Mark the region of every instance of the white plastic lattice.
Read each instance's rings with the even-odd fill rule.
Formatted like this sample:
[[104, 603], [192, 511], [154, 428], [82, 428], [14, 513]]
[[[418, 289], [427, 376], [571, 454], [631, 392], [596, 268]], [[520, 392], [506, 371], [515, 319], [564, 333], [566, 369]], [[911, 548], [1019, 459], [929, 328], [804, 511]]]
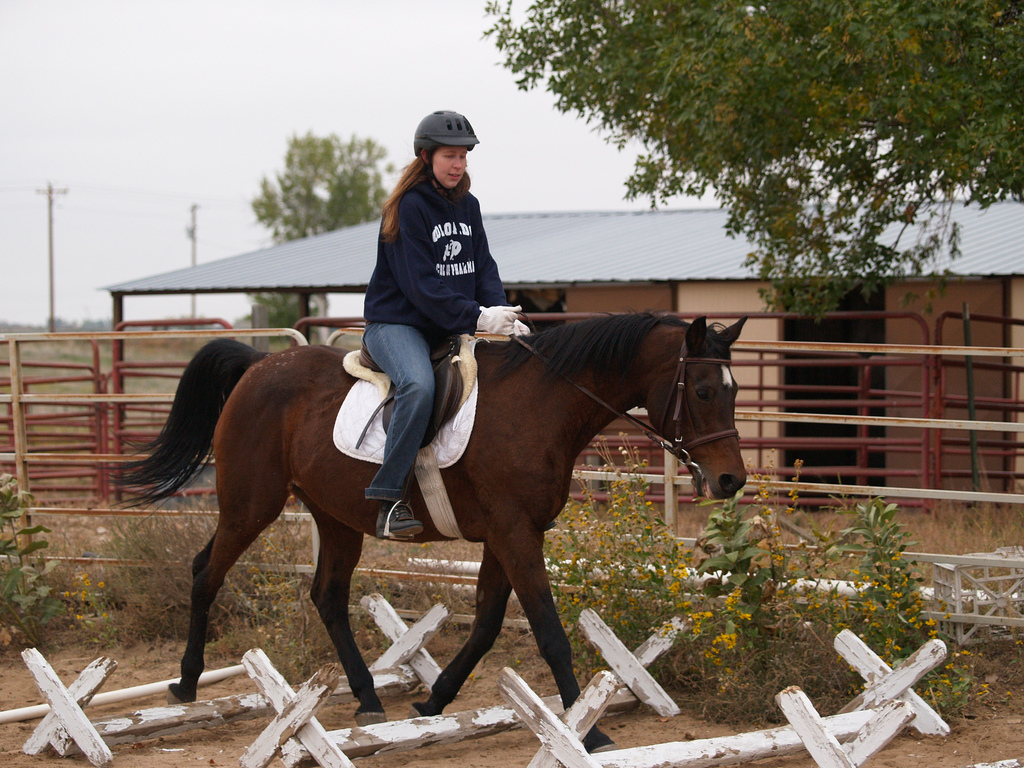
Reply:
[[[1002, 559], [1009, 561], [1005, 566], [992, 564], [934, 563], [933, 576], [936, 600], [947, 617], [942, 622], [944, 631], [959, 644], [981, 639], [981, 633], [991, 635], [1000, 631], [999, 625], [1024, 620], [1024, 547], [1002, 547], [991, 553], [976, 553], [964, 556], [983, 558], [987, 560]], [[1000, 622], [1008, 618], [1012, 622]]]

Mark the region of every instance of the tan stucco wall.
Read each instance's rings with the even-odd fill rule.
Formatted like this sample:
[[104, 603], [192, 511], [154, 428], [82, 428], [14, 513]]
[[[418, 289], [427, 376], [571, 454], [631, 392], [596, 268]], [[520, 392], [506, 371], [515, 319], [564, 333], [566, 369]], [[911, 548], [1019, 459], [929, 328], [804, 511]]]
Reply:
[[648, 286], [624, 287], [570, 287], [566, 289], [566, 312], [617, 312], [655, 310], [673, 311], [671, 286], [666, 283]]
[[[923, 300], [905, 304], [902, 299], [911, 291], [921, 291], [917, 284], [900, 283], [889, 288], [886, 294], [886, 310], [892, 312], [916, 312], [922, 316], [927, 329], [927, 342], [917, 324], [907, 321], [888, 321], [886, 328], [886, 344], [909, 344], [938, 343], [936, 325], [943, 312], [961, 312], [966, 302], [974, 314], [1003, 315], [1003, 285], [997, 281], [967, 281], [950, 284], [944, 296], [933, 299], [930, 312], [925, 313]], [[921, 372], [914, 368], [890, 368], [887, 383], [893, 388], [919, 391], [921, 386]], [[975, 346], [1000, 346], [1004, 344], [1001, 327], [988, 323], [972, 323], [972, 341]], [[941, 342], [945, 345], [961, 345], [963, 341], [963, 322], [958, 319], [946, 318], [941, 327]], [[991, 395], [1002, 391], [1001, 381], [979, 377], [975, 383]], [[958, 393], [965, 391], [964, 378], [961, 373], [956, 384]], [[921, 416], [919, 412], [898, 412], [894, 409], [893, 416]]]
[[[965, 302], [973, 315], [1006, 315], [1004, 283], [1000, 280], [971, 279], [951, 281], [943, 295], [931, 299], [930, 312], [922, 298], [906, 303], [902, 300], [910, 292], [920, 293], [921, 289], [917, 283], [899, 283], [889, 288], [886, 294], [886, 309], [893, 312], [910, 311], [922, 314], [934, 332], [938, 318], [945, 312], [962, 312]], [[1003, 345], [1001, 327], [980, 323], [971, 327], [974, 346]], [[960, 320], [947, 320], [943, 323], [942, 344], [957, 345], [963, 342], [962, 324]], [[887, 341], [891, 343], [901, 343], [912, 340], [890, 336]], [[935, 343], [940, 340], [932, 338]]]

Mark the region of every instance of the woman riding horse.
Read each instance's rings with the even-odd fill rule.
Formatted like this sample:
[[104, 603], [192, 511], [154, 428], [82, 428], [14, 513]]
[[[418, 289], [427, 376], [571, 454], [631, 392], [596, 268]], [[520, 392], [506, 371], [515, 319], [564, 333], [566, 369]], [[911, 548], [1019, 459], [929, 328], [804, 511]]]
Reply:
[[[708, 327], [702, 317], [688, 325], [673, 316], [646, 313], [606, 316], [555, 327], [527, 337], [526, 346], [513, 342], [477, 345], [478, 399], [474, 429], [461, 459], [440, 473], [460, 531], [467, 540], [483, 543], [474, 621], [465, 644], [437, 679], [427, 700], [414, 706], [421, 715], [440, 714], [499, 635], [510, 594], [515, 591], [566, 708], [579, 696], [569, 643], [559, 619], [544, 563], [544, 533], [567, 502], [577, 456], [610, 421], [636, 407], [646, 408], [651, 423], [646, 431], [690, 467], [698, 494], [731, 498], [747, 480], [733, 420], [736, 384], [729, 371], [729, 347], [738, 337], [743, 320], [728, 328]], [[359, 707], [355, 716], [359, 725], [384, 721], [384, 711], [351, 630], [348, 613], [351, 578], [360, 557], [364, 535], [375, 535], [378, 509], [362, 492], [377, 472], [374, 464], [346, 456], [334, 447], [331, 431], [341, 404], [355, 380], [344, 371], [342, 350], [324, 346], [302, 346], [269, 355], [223, 338], [201, 348], [183, 373], [167, 422], [145, 458], [128, 466], [122, 482], [137, 489], [141, 500], [154, 503], [182, 489], [209, 460], [212, 441], [220, 513], [214, 536], [194, 560], [190, 628], [179, 681], [169, 691], [179, 701], [195, 700], [197, 679], [202, 672], [210, 607], [231, 566], [264, 529], [278, 517], [291, 494], [310, 510], [321, 537], [311, 595], [336, 649]], [[415, 542], [444, 540], [431, 520], [425, 519]], [[583, 741], [592, 750], [608, 746], [611, 741], [595, 727]], [[418, 489], [412, 489], [412, 503], [424, 504]]]
[[424, 529], [410, 508], [406, 492], [416, 456], [426, 432], [434, 402], [434, 377], [430, 357], [431, 348], [450, 335], [480, 331], [505, 335], [525, 333], [527, 329], [515, 316], [521, 307], [509, 307], [497, 267], [489, 251], [478, 200], [469, 192], [470, 179], [466, 171], [468, 153], [479, 141], [469, 121], [461, 114], [439, 110], [425, 117], [417, 127], [414, 139], [415, 158], [407, 167], [384, 205], [376, 265], [365, 294], [364, 317], [367, 322], [363, 342], [373, 359], [395, 384], [395, 398], [381, 466], [364, 493], [367, 498], [380, 501], [376, 537], [409, 540]]

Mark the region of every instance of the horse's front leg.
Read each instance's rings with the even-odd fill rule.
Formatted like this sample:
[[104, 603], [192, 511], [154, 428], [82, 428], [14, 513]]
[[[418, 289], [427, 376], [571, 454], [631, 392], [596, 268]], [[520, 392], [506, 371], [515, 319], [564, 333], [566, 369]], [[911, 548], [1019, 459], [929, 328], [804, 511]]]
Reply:
[[511, 585], [502, 567], [491, 551], [489, 546], [485, 545], [477, 582], [475, 616], [469, 637], [453, 660], [447, 665], [433, 685], [430, 697], [424, 702], [412, 704], [415, 715], [430, 716], [439, 714], [455, 697], [478, 662], [493, 645], [501, 630], [511, 589]]
[[[355, 714], [357, 725], [363, 726], [386, 721], [383, 705], [375, 691], [373, 678], [356, 644], [351, 628], [348, 610], [352, 575], [361, 555], [363, 534], [338, 523], [332, 518], [320, 514], [315, 517], [321, 541], [316, 572], [311, 590], [311, 597], [331, 639], [347, 676], [350, 689], [359, 704]], [[320, 511], [307, 501], [310, 511]]]
[[[564, 708], [571, 706], [581, 693], [573, 668], [571, 646], [561, 623], [554, 601], [543, 558], [543, 532], [519, 530], [514, 541], [509, 541], [506, 546], [495, 548], [500, 551], [505, 570], [528, 619], [542, 657], [550, 667]], [[594, 726], [584, 737], [583, 743], [588, 752], [600, 751], [612, 747], [615, 742]]]

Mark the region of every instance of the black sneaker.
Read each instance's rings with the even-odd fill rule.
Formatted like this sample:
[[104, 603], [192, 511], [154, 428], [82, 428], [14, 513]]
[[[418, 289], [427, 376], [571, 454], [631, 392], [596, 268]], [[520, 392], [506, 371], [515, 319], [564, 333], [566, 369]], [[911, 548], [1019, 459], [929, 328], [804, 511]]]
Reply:
[[376, 537], [382, 539], [396, 539], [405, 540], [410, 539], [423, 531], [423, 524], [415, 518], [408, 505], [402, 501], [384, 501], [381, 506], [376, 525]]

